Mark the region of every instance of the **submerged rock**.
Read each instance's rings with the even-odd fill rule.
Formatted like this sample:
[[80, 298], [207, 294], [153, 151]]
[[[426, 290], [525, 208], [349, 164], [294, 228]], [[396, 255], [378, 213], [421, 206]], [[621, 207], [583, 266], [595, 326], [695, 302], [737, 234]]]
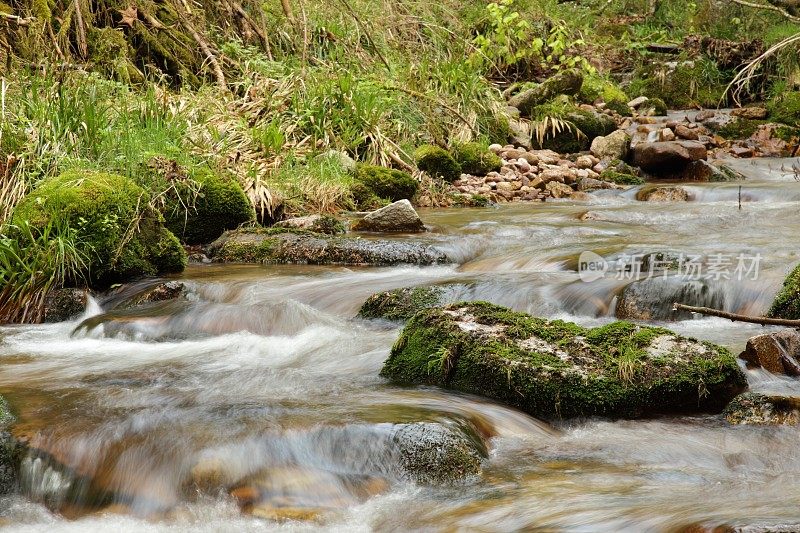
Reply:
[[772, 333], [760, 335], [751, 338], [747, 341], [746, 349], [738, 356], [748, 363], [748, 367], [759, 367], [776, 374], [785, 374], [795, 376], [800, 375], [800, 333], [796, 330], [788, 329]]
[[406, 326], [384, 365], [381, 375], [397, 383], [436, 385], [488, 397], [521, 409], [534, 416], [548, 419], [598, 415], [611, 417], [632, 418], [664, 412], [718, 412], [737, 394], [746, 388], [746, 381], [732, 354], [724, 347], [679, 336], [668, 330], [620, 322], [592, 329], [561, 321], [549, 321], [483, 302], [474, 302], [429, 309], [416, 314]]
[[727, 421], [732, 424], [767, 425], [800, 425], [800, 398], [775, 395], [768, 395], [751, 392], [738, 395], [725, 409], [723, 413]]
[[392, 439], [399, 453], [399, 464], [409, 478], [419, 484], [433, 485], [451, 484], [470, 476], [480, 473], [481, 455], [473, 442], [460, 432], [438, 423], [422, 423], [398, 424], [394, 427]]
[[376, 232], [385, 232], [412, 233], [425, 231], [425, 226], [416, 211], [408, 200], [404, 199], [391, 204], [369, 213], [362, 219], [356, 222], [353, 226], [353, 231]]
[[274, 229], [258, 229], [227, 232], [209, 246], [208, 254], [216, 262], [311, 264], [388, 265], [407, 263], [423, 265], [448, 263], [449, 259], [444, 252], [430, 245], [398, 241], [378, 240], [331, 236], [301, 231], [290, 232], [286, 230]]
[[640, 201], [653, 202], [674, 202], [689, 201], [690, 197], [689, 193], [685, 188], [674, 186], [676, 187], [660, 187], [644, 189], [638, 192], [635, 198]]
[[[664, 259], [655, 259], [658, 263], [654, 268], [654, 276], [630, 283], [620, 292], [615, 315], [618, 319], [633, 320], [686, 320], [692, 318], [692, 314], [685, 311], [672, 311], [673, 303], [680, 302], [689, 305], [724, 309], [725, 301], [724, 289], [720, 286], [711, 285], [706, 280], [688, 280], [678, 276], [663, 277], [660, 271], [664, 265]], [[644, 273], [648, 272], [649, 267], [644, 260], [641, 267]]]
[[62, 322], [78, 316], [82, 314], [86, 307], [88, 295], [86, 290], [74, 288], [64, 288], [52, 290], [48, 294], [45, 302], [44, 319], [44, 323]]

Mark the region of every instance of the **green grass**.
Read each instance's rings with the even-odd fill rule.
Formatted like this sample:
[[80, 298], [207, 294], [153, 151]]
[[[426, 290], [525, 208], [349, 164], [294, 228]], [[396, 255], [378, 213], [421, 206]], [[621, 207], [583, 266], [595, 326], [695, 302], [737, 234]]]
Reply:
[[54, 218], [40, 230], [33, 228], [28, 222], [0, 227], [0, 323], [17, 322], [39, 322], [43, 317], [46, 298], [51, 289], [59, 288], [65, 284], [84, 284], [89, 273], [89, 258], [77, 232], [68, 226], [64, 221]]

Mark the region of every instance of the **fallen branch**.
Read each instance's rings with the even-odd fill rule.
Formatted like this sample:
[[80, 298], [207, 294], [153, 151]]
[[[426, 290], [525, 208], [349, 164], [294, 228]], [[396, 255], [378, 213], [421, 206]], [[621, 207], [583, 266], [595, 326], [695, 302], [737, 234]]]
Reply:
[[800, 17], [794, 16], [784, 9], [776, 5], [770, 4], [764, 4], [752, 2], [745, 0], [731, 0], [735, 3], [747, 7], [772, 11], [780, 14], [784, 17], [793, 22], [800, 23]]
[[0, 18], [3, 19], [14, 22], [19, 26], [28, 26], [34, 18], [25, 18], [8, 13], [4, 12], [0, 12]]
[[777, 318], [757, 317], [726, 312], [715, 309], [703, 307], [695, 307], [677, 303], [673, 303], [673, 311], [687, 311], [693, 313], [724, 318], [734, 321], [758, 324], [766, 326], [769, 325], [790, 327], [800, 329], [800, 320], [782, 319]]

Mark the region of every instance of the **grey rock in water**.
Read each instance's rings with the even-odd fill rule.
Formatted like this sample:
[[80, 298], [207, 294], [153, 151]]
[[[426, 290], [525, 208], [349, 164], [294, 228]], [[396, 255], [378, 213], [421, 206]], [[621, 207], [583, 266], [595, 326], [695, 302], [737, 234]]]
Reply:
[[344, 224], [339, 220], [329, 215], [312, 214], [314, 215], [292, 218], [277, 222], [273, 227], [280, 228], [285, 228], [300, 229], [318, 233], [333, 235], [343, 234], [346, 230]]
[[409, 478], [418, 483], [428, 485], [445, 485], [460, 481], [467, 477], [479, 474], [481, 467], [481, 454], [476, 444], [459, 431], [438, 423], [413, 423], [394, 425], [392, 440], [398, 449], [400, 466]]
[[737, 425], [789, 425], [793, 426], [800, 425], [800, 398], [777, 395], [770, 395], [752, 392], [746, 392], [733, 399], [723, 412], [724, 417], [729, 423]]
[[640, 143], [633, 148], [633, 163], [649, 173], [656, 174], [664, 174], [673, 173], [682, 169], [693, 162], [707, 159], [707, 148], [700, 142], [683, 140], [679, 141]]
[[621, 160], [626, 158], [630, 148], [631, 138], [624, 130], [618, 130], [608, 135], [597, 137], [591, 142], [591, 153], [598, 158], [610, 160]]
[[374, 232], [389, 232], [406, 233], [425, 232], [425, 227], [421, 219], [408, 200], [404, 199], [369, 213], [362, 219], [356, 222], [352, 227], [353, 231]]
[[687, 312], [674, 312], [671, 305], [675, 302], [680, 302], [688, 305], [723, 308], [725, 303], [725, 296], [722, 288], [709, 285], [705, 280], [685, 280], [678, 276], [664, 277], [662, 272], [671, 270], [670, 259], [658, 259], [648, 264], [642, 263], [643, 275], [647, 275], [652, 266], [653, 276], [628, 284], [619, 295], [615, 314], [618, 319], [633, 320], [683, 320], [691, 318], [691, 314]]
[[188, 290], [183, 282], [172, 280], [174, 281], [166, 281], [158, 283], [150, 287], [124, 302], [118, 307], [121, 309], [128, 309], [146, 304], [160, 302], [182, 299], [186, 298]]
[[8, 430], [14, 419], [10, 412], [7, 402], [0, 396], [0, 495], [10, 493], [14, 491], [18, 484], [19, 448], [17, 443]]
[[689, 201], [690, 197], [689, 192], [684, 188], [676, 186], [664, 187], [647, 188], [639, 191], [636, 196], [636, 199], [640, 201], [655, 202], [682, 202]]
[[282, 233], [277, 228], [276, 229], [239, 230], [226, 233], [209, 246], [208, 254], [217, 262], [307, 264], [376, 265], [411, 264], [425, 265], [446, 263], [450, 261], [446, 254], [434, 246], [418, 243], [401, 241], [377, 240], [315, 234], [308, 232], [292, 232]]
[[798, 375], [800, 356], [800, 332], [791, 328], [777, 332], [760, 335], [750, 338], [747, 342], [745, 350], [738, 356], [748, 363], [748, 367], [759, 367], [776, 374]]
[[82, 314], [86, 307], [88, 295], [86, 290], [74, 288], [63, 288], [50, 291], [46, 297], [44, 317], [44, 322], [48, 323], [61, 322], [69, 320]]

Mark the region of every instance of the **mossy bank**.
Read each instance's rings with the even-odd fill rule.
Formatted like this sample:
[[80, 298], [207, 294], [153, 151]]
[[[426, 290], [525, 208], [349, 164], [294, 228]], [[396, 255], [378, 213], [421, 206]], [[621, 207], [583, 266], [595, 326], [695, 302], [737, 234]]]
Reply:
[[626, 322], [616, 322], [602, 327], [587, 329], [570, 322], [546, 320], [484, 302], [472, 302], [424, 310], [413, 317], [394, 346], [380, 374], [397, 383], [435, 385], [488, 397], [521, 409], [536, 417], [551, 419], [591, 416], [633, 418], [667, 412], [719, 412], [737, 394], [746, 388], [746, 380], [733, 355], [723, 347], [679, 336], [666, 329], [641, 326]]
[[150, 203], [150, 196], [146, 191], [125, 177], [113, 174], [75, 170], [45, 180], [17, 206], [11, 220], [16, 224], [27, 222], [33, 227], [42, 228], [56, 218], [76, 230], [90, 263], [88, 276], [92, 285], [100, 287], [142, 276], [180, 272], [186, 266], [186, 255], [178, 240], [164, 225], [163, 217]]

